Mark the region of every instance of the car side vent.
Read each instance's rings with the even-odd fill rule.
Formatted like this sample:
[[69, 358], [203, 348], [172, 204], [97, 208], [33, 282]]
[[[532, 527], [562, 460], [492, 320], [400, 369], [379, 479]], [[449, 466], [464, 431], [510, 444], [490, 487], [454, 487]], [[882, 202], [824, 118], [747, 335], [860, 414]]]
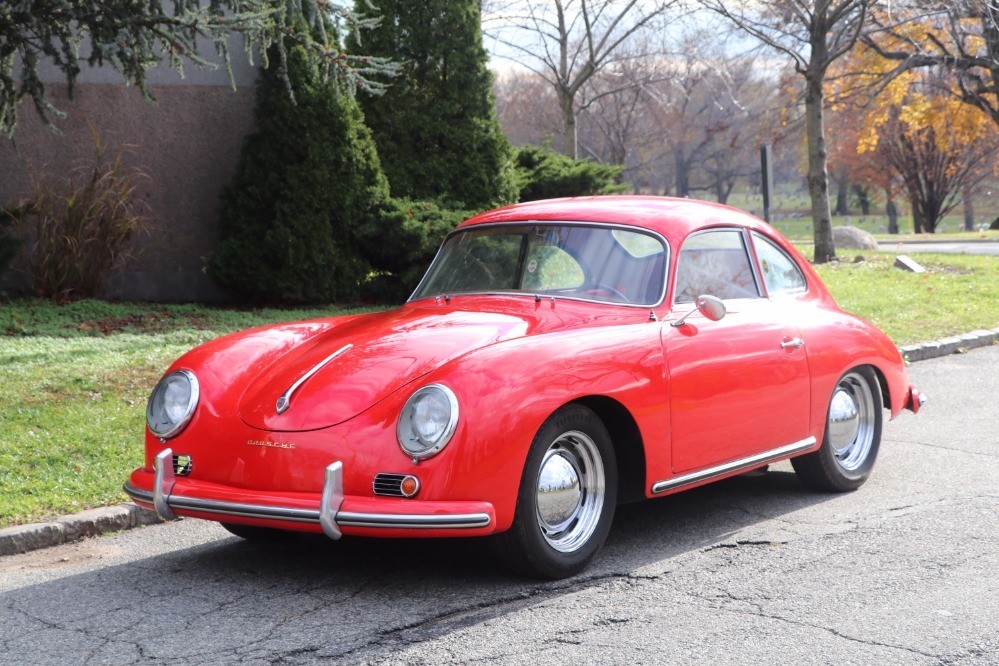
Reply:
[[374, 478], [372, 485], [373, 491], [375, 495], [389, 496], [394, 497], [413, 497], [419, 490], [419, 481], [414, 476], [410, 475], [387, 473], [379, 473]]
[[191, 456], [183, 454], [174, 454], [172, 458], [174, 473], [177, 476], [186, 476], [190, 475], [193, 469], [193, 460]]

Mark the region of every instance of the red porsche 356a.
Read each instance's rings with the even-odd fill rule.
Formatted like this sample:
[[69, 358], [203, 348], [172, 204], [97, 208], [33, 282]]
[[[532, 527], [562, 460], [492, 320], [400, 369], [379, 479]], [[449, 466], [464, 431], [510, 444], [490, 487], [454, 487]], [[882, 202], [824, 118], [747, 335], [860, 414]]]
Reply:
[[771, 226], [735, 209], [709, 203], [650, 197], [597, 197], [527, 203], [487, 212], [465, 222], [452, 232], [409, 301], [397, 310], [269, 326], [230, 335], [197, 347], [177, 360], [157, 385], [148, 403], [145, 464], [133, 472], [124, 489], [136, 501], [168, 519], [185, 516], [214, 520], [242, 538], [272, 536], [282, 530], [388, 537], [490, 536], [501, 554], [518, 571], [551, 578], [573, 575], [593, 560], [607, 536], [617, 503], [662, 496], [790, 458], [804, 485], [824, 491], [853, 491], [869, 477], [878, 452], [884, 412], [917, 411], [924, 399], [909, 383], [897, 347], [874, 326], [841, 310], [806, 260]]

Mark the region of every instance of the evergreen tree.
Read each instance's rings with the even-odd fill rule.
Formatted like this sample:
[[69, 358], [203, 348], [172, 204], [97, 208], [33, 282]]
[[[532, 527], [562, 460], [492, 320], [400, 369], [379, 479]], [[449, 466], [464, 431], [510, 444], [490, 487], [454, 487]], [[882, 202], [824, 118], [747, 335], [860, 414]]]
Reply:
[[[228, 68], [230, 32], [242, 34], [247, 48], [271, 53], [264, 61], [274, 60], [281, 77], [285, 77], [287, 48], [298, 44], [324, 76], [351, 87], [377, 92], [384, 85], [370, 77], [395, 72], [395, 65], [383, 59], [344, 53], [340, 47], [340, 36], [344, 30], [359, 31], [377, 24], [377, 17], [367, 17], [340, 2], [318, 0], [315, 4], [292, 0], [143, 0], [68, 1], [64, 0], [3, 0], [0, 4], [0, 131], [13, 138], [19, 102], [29, 96], [42, 119], [49, 124], [51, 115], [64, 115], [47, 100], [43, 71], [59, 71], [64, 76], [72, 98], [74, 84], [84, 63], [94, 66], [106, 66], [119, 72], [127, 83], [136, 85], [147, 99], [154, 99], [146, 75], [154, 65], [165, 62], [182, 72], [185, 61], [202, 66], [209, 65], [206, 54], [210, 44]], [[90, 55], [81, 60], [80, 50]]]
[[367, 124], [372, 130], [394, 196], [444, 201], [461, 208], [480, 209], [516, 200], [517, 190], [510, 160], [510, 148], [496, 118], [491, 75], [486, 66], [487, 55], [482, 45], [479, 0], [381, 0], [377, 5], [383, 19], [378, 26], [361, 34], [361, 43], [354, 42], [352, 50], [390, 59], [400, 64], [400, 72], [382, 96], [367, 96], [361, 100]]
[[377, 151], [355, 99], [319, 73], [302, 47], [289, 49], [288, 74], [294, 94], [293, 101], [278, 71], [264, 70], [257, 92], [256, 118], [258, 131], [246, 139], [234, 181], [224, 194], [220, 222], [221, 242], [209, 269], [214, 278], [237, 295], [258, 302], [316, 303], [354, 300], [370, 269], [360, 250], [356, 232], [388, 204], [388, 185], [379, 165]]

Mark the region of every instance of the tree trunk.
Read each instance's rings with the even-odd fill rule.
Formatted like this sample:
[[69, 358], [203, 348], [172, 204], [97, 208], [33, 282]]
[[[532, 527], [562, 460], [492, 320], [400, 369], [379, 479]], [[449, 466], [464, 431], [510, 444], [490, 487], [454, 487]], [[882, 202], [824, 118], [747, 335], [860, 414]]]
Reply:
[[[815, 253], [814, 260], [816, 264], [837, 260], [831, 230], [831, 219], [828, 195], [827, 154], [825, 143], [823, 121], [823, 97], [822, 84], [825, 71], [810, 71], [806, 76], [806, 131], [808, 150], [808, 174], [807, 179], [812, 212]], [[822, 62], [825, 58], [825, 53], [812, 53], [813, 62]]]
[[912, 213], [914, 233], [918, 234], [923, 233], [924, 227], [924, 218], [918, 197], [910, 193], [910, 202]]
[[723, 204], [727, 204], [727, 201], [734, 187], [734, 180], [728, 181], [720, 178], [716, 185], [717, 202]]
[[689, 169], [682, 151], [674, 154], [674, 163], [675, 171], [674, 175], [675, 193], [676, 197], [684, 198], [689, 197]]
[[566, 155], [574, 159], [578, 158], [577, 125], [576, 116], [574, 106], [574, 97], [569, 91], [560, 89], [557, 92], [563, 120], [562, 136], [561, 137], [562, 145], [560, 146], [562, 154]]
[[887, 194], [886, 213], [888, 217], [888, 232], [891, 234], [899, 234], [898, 221], [898, 210], [890, 194]]
[[970, 188], [966, 188], [962, 193], [964, 218], [964, 225], [965, 231], [974, 231], [974, 222], [975, 218], [974, 211], [972, 194]]
[[849, 215], [848, 203], [849, 189], [849, 182], [845, 177], [836, 182], [837, 186], [836, 206], [833, 214], [843, 216]]
[[864, 217], [869, 216], [871, 211], [871, 195], [869, 187], [866, 186], [854, 185], [853, 190], [861, 207], [861, 212]]

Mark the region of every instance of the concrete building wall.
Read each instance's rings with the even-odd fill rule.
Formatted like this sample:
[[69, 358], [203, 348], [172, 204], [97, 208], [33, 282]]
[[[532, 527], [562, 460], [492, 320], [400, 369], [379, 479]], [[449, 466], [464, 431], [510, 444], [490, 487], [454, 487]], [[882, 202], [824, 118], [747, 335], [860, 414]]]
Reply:
[[[144, 230], [137, 236], [124, 267], [110, 278], [105, 296], [112, 299], [160, 301], [213, 301], [223, 296], [205, 273], [206, 261], [216, 246], [219, 195], [234, 175], [244, 136], [253, 130], [253, 117], [255, 69], [234, 53], [237, 87], [234, 91], [225, 71], [188, 68], [184, 79], [165, 67], [151, 73], [151, 89], [158, 101], [154, 104], [145, 101], [137, 88], [125, 86], [114, 71], [85, 69], [76, 85], [74, 99], [70, 101], [57, 71], [48, 74], [47, 95], [68, 117], [56, 122], [63, 134], [52, 133], [37, 116], [29, 99], [22, 104], [14, 144], [0, 138], [0, 206], [8, 206], [31, 196], [33, 178], [65, 179], [72, 169], [92, 163], [95, 152], [91, 126], [106, 144], [125, 147], [125, 161], [149, 175], [138, 192], [148, 205], [149, 213]], [[3, 279], [3, 288], [16, 291], [30, 287], [24, 274], [12, 269]]]

